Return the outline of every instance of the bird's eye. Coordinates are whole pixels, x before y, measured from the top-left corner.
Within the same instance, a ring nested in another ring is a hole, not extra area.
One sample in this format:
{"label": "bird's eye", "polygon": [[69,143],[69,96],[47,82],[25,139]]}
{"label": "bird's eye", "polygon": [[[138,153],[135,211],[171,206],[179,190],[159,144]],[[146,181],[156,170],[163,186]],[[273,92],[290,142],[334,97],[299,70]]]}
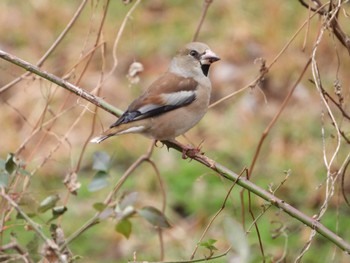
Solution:
{"label": "bird's eye", "polygon": [[193,57],[197,57],[198,56],[198,52],[194,50],[191,50],[189,54]]}

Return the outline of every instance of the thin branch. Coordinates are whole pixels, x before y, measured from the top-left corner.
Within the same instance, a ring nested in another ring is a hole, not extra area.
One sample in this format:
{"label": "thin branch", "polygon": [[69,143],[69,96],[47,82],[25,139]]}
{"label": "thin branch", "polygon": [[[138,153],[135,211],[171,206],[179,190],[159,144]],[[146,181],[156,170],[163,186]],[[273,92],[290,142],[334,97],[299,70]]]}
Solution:
{"label": "thin branch", "polygon": [[109,104],[102,99],[89,93],[82,89],[54,75],[43,70],[38,67],[19,58],[4,51],[0,50],[0,58],[12,63],[22,68],[54,83],[62,87],[84,99],[99,107],[112,114],[116,116],[120,116],[123,112],[120,110]]}
{"label": "thin branch", "polygon": [[2,196],[21,216],[31,227],[45,243],[48,247],[50,247],[58,258],[60,262],[68,262],[65,258],[60,252],[56,243],[52,240],[46,237],[42,230],[41,231],[40,226],[35,223],[18,205],[13,199],[5,193],[5,190],[2,186],[0,189],[0,196]]}
{"label": "thin branch", "polygon": [[[198,162],[208,167],[223,177],[233,182],[237,180],[237,184],[265,200],[269,202],[276,207],[282,210],[294,218],[313,229],[343,250],[350,254],[350,244],[324,226],[319,222],[311,218],[282,200],[265,190],[244,178],[237,178],[240,176],[238,175],[226,167],[216,162],[203,154],[197,154],[190,157]],[[0,57],[12,63],[31,71],[36,74],[72,92],[116,116],[120,115],[120,111],[102,99],[88,93],[84,90],[77,87],[67,82],[28,63],[18,58],[0,50]],[[179,145],[172,142],[168,141],[164,142],[167,146],[182,152],[184,151]]]}
{"label": "thin branch", "polygon": [[208,261],[220,258],[226,256],[231,249],[232,248],[228,248],[224,253],[214,256],[210,257],[211,258],[206,257],[199,259],[188,260],[172,261],[156,261],[158,262],[150,261],[130,261],[127,263],[146,263],[144,262],[151,263],[189,263],[204,262],[208,262]]}
{"label": "thin branch", "polygon": [[231,93],[215,102],[210,105],[209,108],[214,107],[223,102],[231,98],[241,92],[249,88],[253,88],[263,81],[266,75],[270,70],[273,66],[287,49],[294,40],[299,34],[304,27],[309,24],[310,19],[314,16],[316,15],[314,13],[312,16],[308,17],[308,19],[301,25],[290,39],[284,46],[280,51],[274,58],[270,64],[266,66],[265,67],[265,63],[263,64],[264,66],[260,68],[260,73],[255,79],[245,86],[237,91]]}
{"label": "thin branch", "polygon": [[261,149],[264,142],[270,131],[287,105],[294,91],[299,84],[311,62],[311,58],[309,58],[302,71],[298,78],[291,89],[288,93],[281,105],[279,110],[272,120],[270,122],[262,134],[252,162],[249,169],[249,173],[248,177],[250,178]]}
{"label": "thin branch", "polygon": [[198,25],[195,33],[193,39],[193,41],[197,41],[199,33],[205,18],[208,10],[209,6],[212,4],[213,0],[204,0],[202,14]]}
{"label": "thin branch", "polygon": [[243,174],[244,170],[239,176],[235,182],[233,183],[225,197],[225,198],[221,207],[215,214],[209,222],[202,234],[195,248],[192,253],[191,258],[190,256],[191,261],[194,257],[198,249],[200,242],[202,242],[203,239],[206,234],[216,218],[217,218],[219,214],[223,211],[226,206],[227,201],[231,193],[239,178],[242,174]]}
{"label": "thin branch", "polygon": [[[344,33],[344,32],[338,22],[338,13],[340,10],[340,6],[333,6],[331,2],[327,2],[326,4],[322,5],[322,4],[319,0],[315,0],[311,1],[315,4],[316,4],[317,8],[312,7],[303,0],[299,0],[300,4],[319,15],[331,17],[332,18],[328,21],[330,26],[332,29],[334,34],[339,41],[347,50],[350,56],[350,37]],[[349,1],[345,1],[340,4],[341,5],[345,4]],[[335,15],[331,15],[334,11],[333,7],[334,9],[335,7]],[[329,5],[328,11],[325,7],[327,5]]]}
{"label": "thin branch", "polygon": [[[9,243],[4,245],[0,246],[0,252],[3,252],[7,250],[13,250],[17,251],[20,255],[18,255],[18,257],[22,259],[25,263],[33,263],[33,262],[30,258],[27,251],[24,250],[17,242],[13,241]],[[17,256],[15,255],[8,253],[9,257],[12,256]],[[11,261],[15,259],[11,257]],[[8,261],[9,263],[10,261],[10,260]],[[1,262],[1,257],[0,260]]]}
{"label": "thin branch", "polygon": [[88,57],[87,61],[78,79],[75,84],[78,85],[82,79],[92,59],[96,49],[99,44],[100,39],[102,34],[102,30],[104,25],[110,1],[111,0],[107,0],[106,4],[102,17],[99,27],[97,35],[93,48],[93,52],[90,53]]}
{"label": "thin branch", "polygon": [[251,201],[251,193],[252,192],[248,191],[248,209],[249,213],[251,216],[253,220],[253,224],[255,228],[257,234],[259,245],[260,250],[262,258],[262,262],[265,263],[266,261],[264,249],[262,242],[261,236],[257,221],[252,208]]}
{"label": "thin branch", "polygon": [[113,66],[109,73],[107,74],[107,78],[108,78],[113,74],[115,70],[118,65],[118,61],[117,52],[118,45],[125,28],[127,22],[131,17],[132,13],[135,11],[136,7],[140,4],[141,0],[137,0],[127,13],[120,27],[115,40],[113,47]]}
{"label": "thin branch", "polygon": [[[154,147],[153,143],[149,148],[146,154],[145,154],[141,156],[124,172],[123,176],[119,179],[110,193],[108,194],[103,203],[106,205],[110,204],[110,203],[115,195],[130,175],[133,171],[141,165],[141,164],[149,159],[153,152]],[[79,236],[88,229],[99,222],[99,218],[102,212],[103,211],[99,212],[98,212],[90,219],[79,229],[66,239],[66,242],[60,246],[60,250],[61,250],[65,247],[71,242]]]}
{"label": "thin branch", "polygon": [[[74,24],[77,20],[85,6],[87,2],[87,0],[83,0],[74,15],[65,28],[51,46],[39,60],[36,64],[36,66],[41,67],[49,56],[56,48],[63,39],[68,32],[73,26]],[[19,82],[30,75],[30,72],[26,72],[6,85],[1,88],[0,90],[0,94]]]}
{"label": "thin branch", "polygon": [[341,189],[343,197],[347,205],[350,207],[350,203],[348,199],[346,194],[345,183],[345,175],[349,166],[350,162],[350,157],[346,162],[346,163],[343,170],[341,174]]}
{"label": "thin branch", "polygon": [[[350,254],[350,244],[334,233],[323,225],[318,221],[306,215],[283,200],[278,198],[272,194],[265,190],[243,177],[239,178],[238,179],[239,175],[235,173],[228,168],[218,163],[206,156],[202,154],[197,154],[192,157],[191,155],[192,159],[208,167],[217,173],[221,176],[233,182],[237,180],[237,184],[270,203],[274,206],[282,210],[292,217],[296,219],[309,227],[313,229],[343,250]],[[168,147],[173,148],[181,152],[184,150],[178,145],[172,142],[164,142]]]}

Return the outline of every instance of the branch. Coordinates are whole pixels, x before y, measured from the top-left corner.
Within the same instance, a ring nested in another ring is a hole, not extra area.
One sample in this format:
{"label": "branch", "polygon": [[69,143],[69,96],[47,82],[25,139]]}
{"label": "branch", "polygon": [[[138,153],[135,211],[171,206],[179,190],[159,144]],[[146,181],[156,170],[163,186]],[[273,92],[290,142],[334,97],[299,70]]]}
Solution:
{"label": "branch", "polygon": [[65,257],[60,252],[58,248],[58,245],[52,240],[46,237],[39,225],[38,225],[24,212],[22,210],[15,201],[8,196],[5,192],[4,188],[0,187],[0,196],[10,204],[18,213],[31,227],[45,243],[53,252],[57,257],[59,261],[58,262],[66,263],[67,261]]}
{"label": "branch", "polygon": [[204,0],[203,8],[201,17],[195,33],[193,38],[192,41],[197,41],[199,33],[205,18],[210,5],[212,4],[213,0]]}
{"label": "branch", "polygon": [[[54,42],[41,58],[39,60],[36,64],[39,68],[43,65],[46,60],[52,53],[61,42],[64,38],[68,32],[73,26],[79,17],[87,2],[87,0],[83,0],[74,15],[65,28]],[[25,78],[29,76],[30,72],[26,72],[26,73],[20,76],[1,88],[0,89],[0,93],[4,92],[5,91]]]}
{"label": "branch", "polygon": [[[341,3],[337,6],[333,5],[331,1],[323,5],[320,0],[314,0],[312,1],[317,7],[318,8],[312,7],[303,0],[299,0],[300,4],[312,11],[320,15],[321,16],[327,17],[329,24],[332,29],[334,34],[339,41],[347,50],[350,56],[350,37],[344,33],[344,32],[339,24],[337,19],[339,10],[341,5],[342,5],[348,2],[346,1],[345,1]],[[332,14],[335,10],[336,14],[333,18]],[[329,4],[329,8],[327,9],[324,7],[328,4]]]}
{"label": "branch", "polygon": [[4,51],[0,50],[0,58],[1,58],[24,69],[56,84],[75,94],[84,99],[99,107],[112,114],[118,117],[122,114],[122,111],[109,104],[102,99],[62,79],[54,75],[43,70],[38,67],[19,58]]}
{"label": "branch", "polygon": [[[208,167],[223,177],[233,182],[237,181],[237,184],[265,200],[274,206],[282,210],[304,224],[313,229],[340,248],[350,254],[350,244],[334,233],[319,222],[311,218],[287,203],[267,191],[244,178],[239,178],[239,175],[238,175],[226,167],[216,162],[203,154],[195,154],[189,157]],[[121,111],[110,105],[102,99],[91,94],[82,89],[75,86],[68,82],[61,79],[54,75],[42,70],[35,66],[27,62],[5,52],[0,49],[0,57],[31,72],[44,78],[74,93],[80,97],[105,110],[116,116],[120,115]],[[163,142],[169,147],[182,152],[183,150],[180,145],[167,141]]]}

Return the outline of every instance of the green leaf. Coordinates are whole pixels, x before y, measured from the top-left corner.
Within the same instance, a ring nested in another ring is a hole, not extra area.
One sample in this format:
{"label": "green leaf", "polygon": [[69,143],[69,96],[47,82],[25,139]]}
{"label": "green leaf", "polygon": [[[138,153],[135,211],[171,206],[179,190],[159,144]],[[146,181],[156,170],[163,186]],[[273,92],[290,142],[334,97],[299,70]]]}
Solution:
{"label": "green leaf", "polygon": [[94,170],[107,172],[109,168],[110,158],[110,157],[106,152],[98,151],[94,153],[93,158],[93,168]]}
{"label": "green leaf", "polygon": [[43,213],[50,209],[54,207],[60,198],[58,194],[53,195],[49,196],[42,201],[39,206],[38,211],[38,212]]}
{"label": "green leaf", "polygon": [[210,239],[209,240],[200,242],[199,245],[200,246],[204,247],[210,250],[210,251],[217,250],[218,250],[214,245],[217,241],[218,240]]}
{"label": "green leaf", "polygon": [[157,209],[153,207],[147,206],[137,211],[139,215],[146,219],[148,222],[155,226],[159,227],[168,228],[172,226],[170,224],[163,213]]}
{"label": "green leaf", "polygon": [[93,206],[93,208],[99,212],[102,212],[107,206],[106,204],[99,202],[98,203],[94,203]]}
{"label": "green leaf", "polygon": [[132,226],[131,222],[127,219],[123,219],[117,223],[116,228],[115,226],[116,231],[124,236],[128,239],[130,235],[132,230]]}
{"label": "green leaf", "polygon": [[8,173],[11,174],[12,174],[12,173],[17,167],[17,165],[15,161],[15,155],[13,153],[9,153],[6,160],[5,164],[5,168]]}
{"label": "green leaf", "polygon": [[213,239],[208,239],[207,241],[203,241],[199,243],[199,246],[204,247],[210,250],[210,251],[217,250],[219,250],[213,245],[215,244],[217,240]]}
{"label": "green leaf", "polygon": [[54,216],[59,216],[63,214],[68,210],[66,206],[56,206],[58,207],[54,207],[52,210],[53,217]]}
{"label": "green leaf", "polygon": [[108,174],[106,172],[102,171],[98,171],[95,175],[92,181],[89,185],[88,188],[90,192],[94,192],[104,188],[105,187],[109,185],[109,183],[107,179],[108,178]]}
{"label": "green leaf", "polygon": [[63,206],[57,206],[59,207],[54,207],[52,210],[52,217],[46,222],[49,223],[56,219],[60,216],[64,214],[67,210],[67,207]]}

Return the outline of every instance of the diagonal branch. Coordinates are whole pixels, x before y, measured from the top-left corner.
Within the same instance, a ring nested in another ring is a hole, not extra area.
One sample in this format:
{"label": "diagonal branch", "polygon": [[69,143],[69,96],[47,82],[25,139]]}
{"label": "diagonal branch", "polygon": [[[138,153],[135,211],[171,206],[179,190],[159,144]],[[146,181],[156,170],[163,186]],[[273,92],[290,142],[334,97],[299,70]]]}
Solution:
{"label": "diagonal branch", "polygon": [[106,102],[102,99],[74,85],[69,82],[62,79],[48,72],[43,70],[38,67],[19,58],[4,51],[0,50],[0,58],[12,63],[26,70],[52,82],[62,87],[71,92],[88,101],[95,105],[116,116],[120,116],[122,113],[122,111],[114,107]]}
{"label": "diagonal branch", "polygon": [[[245,178],[240,177],[228,168],[202,154],[196,154],[190,157],[211,169],[221,176],[231,181],[235,182],[252,193],[260,197],[274,206],[282,210],[294,218],[306,225],[320,234],[344,251],[350,254],[350,244],[330,230],[318,221],[313,219],[287,203],[283,200],[278,198],[274,195]],[[6,60],[48,80],[72,92],[80,97],[105,110],[116,116],[120,116],[121,110],[117,109],[100,98],[91,94],[80,88],[75,86],[68,82],[61,79],[54,75],[42,70],[35,66],[17,57],[0,50],[0,58]],[[181,152],[184,150],[177,144],[172,142],[166,141],[165,144],[169,147]]]}

